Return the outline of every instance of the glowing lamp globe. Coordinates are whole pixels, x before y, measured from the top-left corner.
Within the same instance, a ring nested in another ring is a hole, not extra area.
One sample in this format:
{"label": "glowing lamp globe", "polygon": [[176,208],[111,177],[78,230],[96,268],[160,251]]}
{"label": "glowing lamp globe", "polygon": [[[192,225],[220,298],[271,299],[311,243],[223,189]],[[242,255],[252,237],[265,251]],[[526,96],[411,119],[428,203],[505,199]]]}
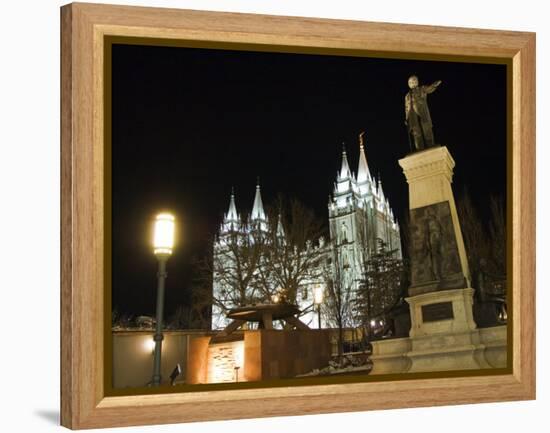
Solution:
{"label": "glowing lamp globe", "polygon": [[153,339],[149,338],[148,337],[145,341],[144,339],[143,346],[144,350],[149,353],[153,353],[155,348],[155,342]]}
{"label": "glowing lamp globe", "polygon": [[174,242],[175,219],[173,215],[166,213],[161,213],[156,216],[154,227],[154,236],[153,240],[154,254],[158,256],[168,256],[172,254]]}

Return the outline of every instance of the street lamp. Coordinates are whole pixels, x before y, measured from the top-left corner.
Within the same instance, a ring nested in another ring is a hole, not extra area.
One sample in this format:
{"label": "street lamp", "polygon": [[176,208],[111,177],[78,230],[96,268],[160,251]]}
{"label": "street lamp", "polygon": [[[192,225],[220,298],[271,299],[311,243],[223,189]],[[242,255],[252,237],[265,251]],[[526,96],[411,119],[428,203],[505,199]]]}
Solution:
{"label": "street lamp", "polygon": [[153,245],[154,253],[158,260],[158,275],[156,317],[156,326],[154,338],[155,343],[154,356],[154,365],[152,383],[153,387],[161,384],[161,352],[163,336],[162,332],[162,328],[164,301],[165,281],[167,276],[166,269],[166,262],[172,253],[174,242],[174,237],[175,219],[173,215],[166,213],[161,213],[156,216],[154,227]]}
{"label": "street lamp", "polygon": [[321,285],[316,285],[314,288],[314,303],[317,307],[318,317],[318,328],[321,329],[321,305],[323,302],[323,295],[324,297],[323,289]]}

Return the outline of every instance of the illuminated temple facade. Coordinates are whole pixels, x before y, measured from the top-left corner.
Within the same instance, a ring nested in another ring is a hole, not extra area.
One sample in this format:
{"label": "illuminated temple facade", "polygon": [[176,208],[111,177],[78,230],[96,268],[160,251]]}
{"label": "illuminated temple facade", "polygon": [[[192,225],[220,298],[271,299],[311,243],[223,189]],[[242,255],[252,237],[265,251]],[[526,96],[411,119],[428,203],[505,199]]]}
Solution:
{"label": "illuminated temple facade", "polygon": [[[376,179],[370,172],[362,139],[360,136],[358,168],[356,174],[350,169],[345,148],[342,153],[341,167],[337,174],[333,193],[329,197],[328,209],[329,231],[330,236],[329,240],[319,239],[314,248],[318,249],[320,266],[326,266],[329,262],[333,268],[339,262],[340,272],[332,271],[342,279],[342,286],[353,292],[361,279],[364,257],[376,250],[380,238],[393,253],[397,259],[402,257],[399,226],[394,216],[389,202],[384,193],[380,179]],[[260,186],[258,182],[251,213],[244,218],[237,211],[235,195],[232,191],[228,210],[223,219],[213,250],[216,263],[216,256],[229,260],[227,252],[228,244],[236,239],[235,231],[239,231],[244,236],[255,231],[266,232],[273,222],[278,237],[284,240],[284,229],[280,221],[269,221],[263,206]],[[311,328],[318,328],[317,313],[313,310],[314,291],[319,285],[319,272],[312,272],[312,279],[298,291],[296,301],[300,309],[306,313],[299,318]],[[235,307],[225,294],[231,290],[214,271],[213,280],[213,294],[215,299],[224,299],[223,305],[227,309]],[[221,307],[214,305],[212,311],[212,329],[223,329],[229,322]],[[330,325],[322,316],[323,326]],[[335,254],[339,255],[335,261],[330,258]]]}

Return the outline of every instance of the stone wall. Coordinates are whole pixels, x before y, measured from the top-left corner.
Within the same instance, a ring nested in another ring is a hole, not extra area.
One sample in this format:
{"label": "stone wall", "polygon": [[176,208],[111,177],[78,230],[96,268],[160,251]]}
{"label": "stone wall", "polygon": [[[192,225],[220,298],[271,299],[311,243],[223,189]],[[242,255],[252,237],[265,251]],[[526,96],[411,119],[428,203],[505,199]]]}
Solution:
{"label": "stone wall", "polygon": [[[112,335],[113,347],[112,382],[114,388],[137,387],[144,387],[151,381],[153,372],[153,354],[154,348],[153,331],[113,331]],[[201,331],[165,331],[161,356],[161,372],[163,383],[169,382],[169,376],[175,367],[179,363],[183,371],[178,380],[183,381],[187,365],[188,342],[190,337],[205,334]]]}
{"label": "stone wall", "polygon": [[243,381],[246,379],[243,373],[244,357],[244,340],[240,340],[210,344],[208,348],[208,360],[207,383],[217,383]]}
{"label": "stone wall", "polygon": [[194,384],[207,383],[207,370],[206,366],[208,365],[208,349],[211,336],[193,336],[189,338],[187,362],[187,367],[185,371],[186,383],[189,384]]}
{"label": "stone wall", "polygon": [[261,330],[245,332],[245,373],[247,380],[266,380],[295,377],[297,375],[306,373],[318,368],[326,367],[331,356],[330,330],[315,330],[299,331]]}
{"label": "stone wall", "polygon": [[209,337],[190,338],[187,374],[186,378],[188,384],[235,382],[237,378],[235,368],[238,367],[238,381],[255,381],[285,378],[290,378],[327,366],[331,356],[330,330],[290,330],[248,330],[233,334],[227,341],[221,341],[215,337],[212,342]]}
{"label": "stone wall", "polygon": [[[391,374],[413,372],[413,363],[420,361],[424,366],[423,371],[437,371],[494,368],[505,368],[507,364],[507,335],[508,331],[506,324],[488,328],[483,328],[468,332],[419,337],[415,339],[411,338],[399,338],[376,341],[372,342],[373,352],[371,358],[374,365],[370,375],[383,374]],[[413,351],[413,345],[424,344],[423,340],[432,345],[429,349]],[[432,347],[437,340],[441,343],[438,347]],[[476,338],[476,344],[471,344],[472,338]],[[469,362],[465,363],[465,353],[469,354],[466,358]]]}

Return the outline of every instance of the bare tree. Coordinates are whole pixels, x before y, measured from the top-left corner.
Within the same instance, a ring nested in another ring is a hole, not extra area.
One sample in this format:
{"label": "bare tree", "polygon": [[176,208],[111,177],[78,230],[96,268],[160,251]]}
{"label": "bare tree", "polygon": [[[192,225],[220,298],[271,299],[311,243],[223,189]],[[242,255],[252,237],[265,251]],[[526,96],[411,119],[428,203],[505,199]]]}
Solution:
{"label": "bare tree", "polygon": [[457,209],[460,222],[472,280],[472,286],[475,290],[474,307],[474,317],[478,325],[482,327],[496,325],[506,321],[506,292],[507,288],[506,261],[506,220],[503,199],[492,196],[488,201],[488,209],[484,209],[489,216],[488,220],[483,221],[468,194],[465,190],[457,203]]}
{"label": "bare tree", "polygon": [[269,302],[276,293],[281,299],[295,304],[298,290],[311,283],[314,276],[314,270],[318,268],[319,248],[314,248],[313,243],[322,233],[322,225],[311,211],[294,199],[288,203],[280,197],[278,201],[270,210],[266,221],[255,221],[235,222],[230,229],[213,239],[214,250],[211,257],[203,258],[198,266],[200,275],[194,290],[196,297],[195,301],[202,305],[202,317],[211,305],[217,317],[233,308],[253,303]]}
{"label": "bare tree", "polygon": [[249,232],[248,225],[244,224],[245,229],[241,231],[231,233],[224,239],[216,252],[214,262],[214,273],[217,279],[226,290],[223,290],[216,301],[224,304],[229,303],[236,305],[244,305],[253,301],[257,298],[258,287],[256,275],[261,259],[265,243],[265,235],[254,230]]}
{"label": "bare tree", "polygon": [[476,209],[466,189],[456,204],[470,270],[475,286],[478,274],[482,273],[492,277],[491,279],[506,280],[506,221],[503,201],[499,198],[492,196],[489,201],[490,220],[484,223]]}
{"label": "bare tree", "polygon": [[319,269],[321,250],[313,245],[323,235],[323,226],[313,212],[296,199],[293,199],[288,203],[279,196],[278,202],[268,212],[271,223],[268,232],[268,241],[264,243],[264,254],[259,271],[264,295],[271,295],[276,291],[285,298],[287,302],[296,303],[298,291],[320,279]]}
{"label": "bare tree", "polygon": [[127,329],[136,327],[136,322],[134,316],[128,314],[124,314],[120,313],[116,310],[114,310],[112,316],[112,329]]}
{"label": "bare tree", "polygon": [[185,305],[178,305],[178,306],[172,315],[168,319],[166,325],[167,329],[188,329],[191,327],[192,315],[192,307]]}
{"label": "bare tree", "polygon": [[212,279],[212,275],[204,275],[204,279],[201,272],[191,288],[191,313],[190,328],[199,329],[211,329],[212,311],[213,300]]}
{"label": "bare tree", "polygon": [[383,240],[377,239],[377,250],[366,257],[362,263],[362,273],[354,304],[355,315],[359,320],[370,339],[372,339],[377,320],[387,321],[387,315],[398,302],[402,295],[403,261],[396,257],[396,250],[389,250]]}
{"label": "bare tree", "polygon": [[482,259],[486,259],[489,253],[487,232],[484,228],[478,213],[467,190],[465,189],[457,204],[457,212],[459,217],[461,229],[466,249],[466,253],[470,270],[473,276],[480,270]]}
{"label": "bare tree", "polygon": [[[222,235],[213,243],[214,249],[212,258],[204,258],[199,266],[200,277],[194,291],[194,301],[201,306],[202,310],[206,309],[209,304],[226,312],[232,308],[260,301],[263,297],[258,273],[264,251],[267,238],[266,233],[257,230],[247,220],[235,225],[232,230]],[[214,282],[218,286],[213,290]],[[198,315],[200,319],[204,312]]]}
{"label": "bare tree", "polygon": [[323,268],[323,278],[326,290],[326,295],[322,310],[329,325],[338,328],[338,355],[340,359],[343,353],[344,329],[353,325],[353,311],[352,307],[353,297],[351,286],[347,285],[343,275],[343,270],[339,255],[335,246],[331,244],[327,259]]}

